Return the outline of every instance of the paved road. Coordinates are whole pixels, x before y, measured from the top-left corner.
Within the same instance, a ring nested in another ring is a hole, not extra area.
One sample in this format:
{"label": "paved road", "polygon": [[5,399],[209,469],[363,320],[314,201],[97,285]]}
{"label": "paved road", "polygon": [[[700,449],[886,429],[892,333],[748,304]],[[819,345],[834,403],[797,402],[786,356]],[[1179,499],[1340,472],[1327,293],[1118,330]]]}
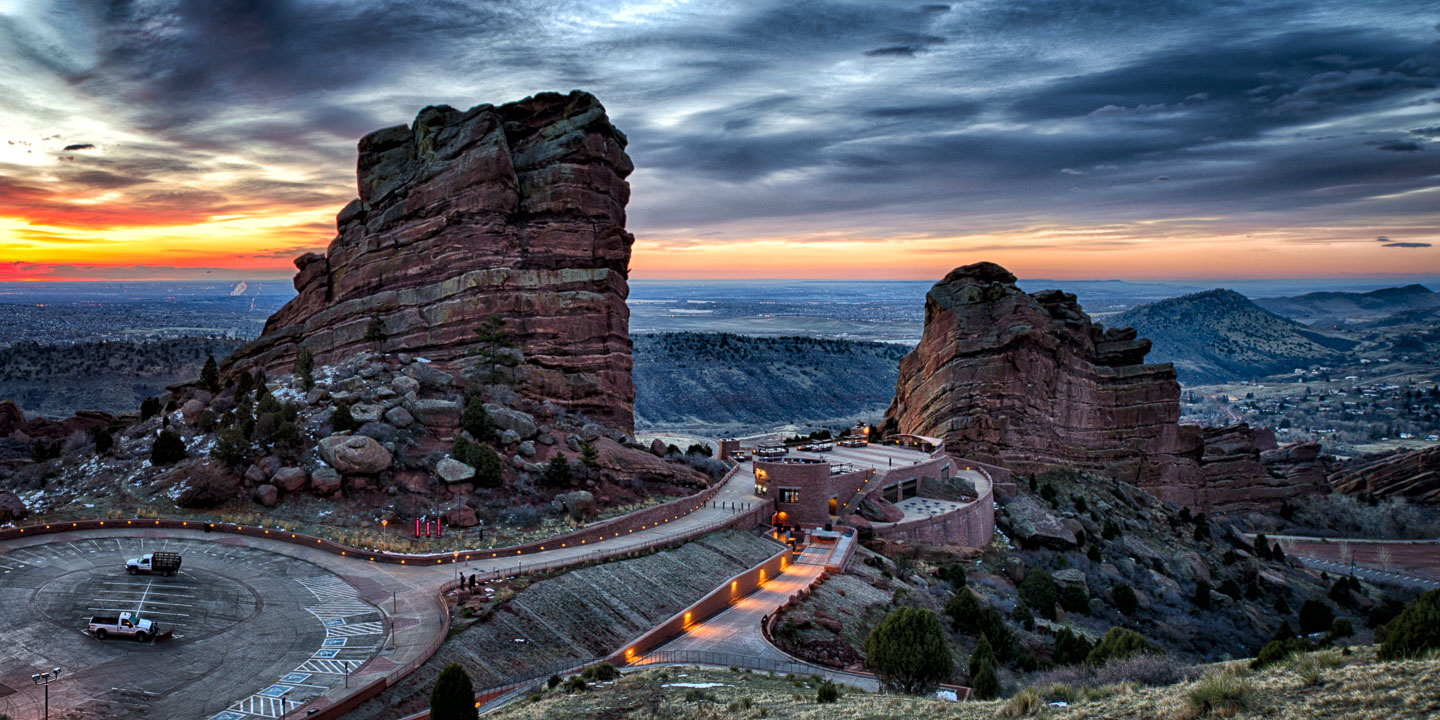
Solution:
{"label": "paved road", "polygon": [[[1354,574],[1362,579],[1377,583],[1398,585],[1423,590],[1440,589],[1440,581],[1397,572],[1388,572],[1368,568],[1357,564],[1353,568]],[[1353,570],[1351,565],[1329,560],[1323,560],[1296,554],[1306,566],[1337,575],[1347,575]]]}
{"label": "paved road", "polygon": [[[761,623],[766,616],[772,614],[794,594],[811,585],[824,570],[822,559],[818,564],[793,563],[782,573],[736,604],[661,647],[636,664],[657,663],[669,653],[692,654],[697,657],[702,653],[735,655],[738,660],[719,664],[743,664],[738,658],[751,658],[774,663],[800,662],[770,644],[761,633]],[[838,674],[835,681],[873,692],[879,688],[874,678],[847,674]],[[817,672],[829,669],[815,666]]]}
{"label": "paved road", "polygon": [[[436,601],[437,591],[459,571],[481,573],[577,563],[716,527],[762,499],[753,496],[753,477],[737,472],[706,507],[659,526],[578,547],[559,548],[517,557],[476,558],[470,562],[418,566],[367,562],[262,537],[211,534],[196,530],[146,529],[87,530],[36,536],[0,542],[0,590],[5,612],[26,616],[27,641],[9,644],[10,656],[0,655],[0,710],[18,718],[33,716],[42,697],[28,676],[56,665],[69,670],[51,689],[51,704],[58,709],[113,707],[95,712],[98,717],[200,717],[232,720],[275,716],[309,698],[323,706],[376,679],[425,658],[445,627],[446,609]],[[167,610],[215,620],[209,625],[173,614],[172,622],[194,622],[173,645],[147,648],[110,643],[102,646],[66,625],[81,606],[105,609],[139,600],[118,563],[143,547],[183,546],[187,585],[171,587],[172,599],[202,609],[197,614],[146,596],[147,612],[164,621]],[[113,568],[123,594],[90,599],[84,591]],[[260,623],[234,623],[252,606],[269,609]],[[343,633],[380,623],[379,639]],[[322,661],[310,667],[342,671],[299,677],[308,661]],[[59,624],[26,610],[38,605],[54,614]],[[137,664],[134,658],[143,649],[159,659]],[[325,607],[336,602],[353,615],[336,615]],[[364,644],[379,647],[363,656],[352,651]],[[348,690],[342,669],[351,669]],[[362,603],[371,615],[358,613]],[[105,552],[79,550],[91,546]]]}

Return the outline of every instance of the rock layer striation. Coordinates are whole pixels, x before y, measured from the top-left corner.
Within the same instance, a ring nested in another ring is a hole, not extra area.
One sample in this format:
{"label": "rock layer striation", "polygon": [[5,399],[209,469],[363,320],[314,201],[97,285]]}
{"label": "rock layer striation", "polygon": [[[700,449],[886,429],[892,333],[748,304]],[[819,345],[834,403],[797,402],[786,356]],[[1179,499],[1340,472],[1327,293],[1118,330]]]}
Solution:
{"label": "rock layer striation", "polygon": [[1130,329],[1105,328],[1089,319],[1072,294],[1051,290],[1028,294],[1016,287],[1014,275],[996,264],[980,263],[955,269],[927,293],[924,332],[918,347],[901,361],[896,396],[888,412],[902,432],[942,438],[952,455],[1003,464],[1020,473],[1059,467],[1101,468],[1117,478],[1150,489],[1159,497],[1202,510],[1230,510],[1275,505],[1292,496],[1324,490],[1324,471],[1308,472],[1302,467],[1306,452],[1286,453],[1287,466],[1273,473],[1265,467],[1260,453],[1274,449],[1273,436],[1242,425],[1208,430],[1179,423],[1179,385],[1172,365],[1143,363],[1151,344]]}
{"label": "rock layer striation", "polygon": [[443,105],[422,110],[412,123],[370,133],[359,142],[358,196],[337,215],[337,235],[324,255],[312,253],[297,258],[296,297],[270,318],[261,337],[229,357],[225,369],[256,366],[288,373],[300,345],[308,348],[319,362],[333,362],[361,351],[401,351],[441,362],[459,363],[478,349],[476,331],[494,314],[505,320],[503,328],[517,352],[503,353],[520,393],[627,431],[633,428],[633,390],[628,319],[628,266],[633,236],[624,229],[632,164],[625,152],[626,140],[594,97],[579,91],[567,95],[543,94],[502,106],[480,105],[463,112]]}

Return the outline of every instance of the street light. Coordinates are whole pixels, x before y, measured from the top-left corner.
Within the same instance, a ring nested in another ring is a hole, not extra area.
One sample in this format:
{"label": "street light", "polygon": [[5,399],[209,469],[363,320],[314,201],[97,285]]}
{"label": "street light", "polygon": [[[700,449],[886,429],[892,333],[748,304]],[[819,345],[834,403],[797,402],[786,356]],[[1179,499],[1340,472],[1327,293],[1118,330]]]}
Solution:
{"label": "street light", "polygon": [[45,713],[44,718],[48,720],[48,688],[49,684],[57,680],[61,673],[61,669],[57,667],[51,671],[32,675],[32,681],[38,686],[43,686],[45,689],[45,697],[44,701]]}

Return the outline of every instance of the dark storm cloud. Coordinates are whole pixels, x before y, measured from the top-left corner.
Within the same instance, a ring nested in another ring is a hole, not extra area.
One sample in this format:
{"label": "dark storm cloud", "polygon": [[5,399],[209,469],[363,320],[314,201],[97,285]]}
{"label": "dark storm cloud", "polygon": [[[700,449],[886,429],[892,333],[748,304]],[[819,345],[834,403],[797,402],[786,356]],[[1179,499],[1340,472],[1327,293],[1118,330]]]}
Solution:
{"label": "dark storm cloud", "polygon": [[1410,242],[1396,242],[1383,245],[1382,247],[1393,248],[1428,248],[1433,246],[1429,243]]}
{"label": "dark storm cloud", "polygon": [[1376,148],[1382,150],[1396,152],[1412,152],[1421,150],[1422,146],[1418,142],[1402,140],[1390,140],[1374,144]]}
{"label": "dark storm cloud", "polygon": [[63,152],[70,152],[93,149],[97,146],[93,144],[89,143],[82,143],[78,144],[74,144],[68,145],[63,148]]}

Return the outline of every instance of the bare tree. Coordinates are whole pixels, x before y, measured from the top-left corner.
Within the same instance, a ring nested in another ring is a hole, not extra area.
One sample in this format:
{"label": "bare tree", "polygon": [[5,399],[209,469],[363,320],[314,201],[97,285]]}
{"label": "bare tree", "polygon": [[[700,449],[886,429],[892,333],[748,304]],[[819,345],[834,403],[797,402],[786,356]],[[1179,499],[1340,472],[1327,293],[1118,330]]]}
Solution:
{"label": "bare tree", "polygon": [[1392,553],[1389,547],[1384,545],[1380,545],[1375,554],[1375,558],[1385,572],[1391,572],[1393,565],[1393,558]]}

